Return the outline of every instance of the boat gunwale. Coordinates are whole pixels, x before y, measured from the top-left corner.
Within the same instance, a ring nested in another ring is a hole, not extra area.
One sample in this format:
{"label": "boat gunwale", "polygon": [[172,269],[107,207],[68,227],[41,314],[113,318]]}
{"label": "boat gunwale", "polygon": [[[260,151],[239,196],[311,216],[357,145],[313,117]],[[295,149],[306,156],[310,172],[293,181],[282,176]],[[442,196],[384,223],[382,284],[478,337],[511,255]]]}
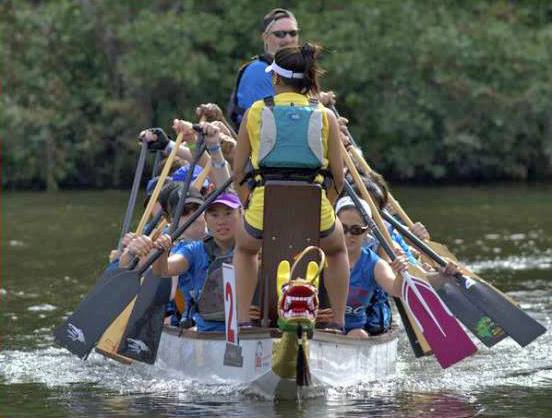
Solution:
{"label": "boat gunwale", "polygon": [[[394,339],[398,338],[399,328],[394,324],[389,331],[379,335],[371,336],[368,339],[364,338],[334,334],[319,330],[314,330],[313,337],[310,341],[315,342],[333,343],[343,345],[375,345],[389,342]],[[188,329],[183,329],[169,325],[164,325],[163,332],[181,338],[185,338],[199,340],[224,341],[226,337],[224,332],[204,332]],[[248,329],[241,329],[239,336],[240,340],[274,339],[282,337],[282,332],[275,328],[252,328]]]}

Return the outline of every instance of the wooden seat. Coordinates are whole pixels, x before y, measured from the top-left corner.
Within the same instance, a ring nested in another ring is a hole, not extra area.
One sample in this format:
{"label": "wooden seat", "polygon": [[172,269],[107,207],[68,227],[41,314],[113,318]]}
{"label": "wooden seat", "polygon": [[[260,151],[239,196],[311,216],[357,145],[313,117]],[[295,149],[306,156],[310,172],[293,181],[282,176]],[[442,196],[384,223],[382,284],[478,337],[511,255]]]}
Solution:
{"label": "wooden seat", "polygon": [[[318,246],[320,238],[320,214],[321,186],[304,182],[288,181],[267,181],[265,185],[264,198],[264,215],[263,222],[264,226],[260,276],[261,314],[263,327],[276,326],[277,318],[277,300],[276,275],[277,267],[280,261],[287,259],[292,263],[295,256],[301,252],[305,247],[312,245]],[[297,271],[303,276],[309,260],[315,260],[318,255],[314,254],[310,257],[305,258]]]}

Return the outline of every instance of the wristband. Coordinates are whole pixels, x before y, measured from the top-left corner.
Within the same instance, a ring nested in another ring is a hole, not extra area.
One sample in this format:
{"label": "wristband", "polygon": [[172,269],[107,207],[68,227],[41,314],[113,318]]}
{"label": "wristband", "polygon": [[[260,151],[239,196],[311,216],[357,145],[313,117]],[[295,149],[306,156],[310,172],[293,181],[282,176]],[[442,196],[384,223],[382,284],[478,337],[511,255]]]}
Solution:
{"label": "wristband", "polygon": [[216,145],[211,147],[206,147],[207,151],[209,151],[209,153],[213,153],[219,151],[221,148],[219,144]]}
{"label": "wristband", "polygon": [[216,169],[225,168],[226,166],[226,160],[223,159],[222,161],[218,162],[211,160],[211,166]]}

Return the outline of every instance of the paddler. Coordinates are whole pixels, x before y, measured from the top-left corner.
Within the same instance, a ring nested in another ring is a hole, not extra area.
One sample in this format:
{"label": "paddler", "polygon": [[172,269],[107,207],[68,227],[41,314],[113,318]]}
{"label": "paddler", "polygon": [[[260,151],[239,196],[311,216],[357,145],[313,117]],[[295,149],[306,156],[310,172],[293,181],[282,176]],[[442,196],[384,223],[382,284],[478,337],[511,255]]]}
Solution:
{"label": "paddler", "polygon": [[[381,303],[378,297],[386,296],[385,292],[391,292],[395,297],[401,294],[394,289],[394,284],[396,277],[395,273],[406,270],[408,266],[405,255],[399,255],[390,265],[364,244],[368,232],[368,228],[350,197],[346,196],[339,199],[336,205],[336,213],[343,226],[350,268],[350,278],[345,319],[345,330],[348,335],[364,338],[368,338],[369,334],[373,334],[374,320],[368,313],[376,307],[381,308],[380,319],[382,321],[380,333],[390,326],[390,310],[387,305]],[[367,201],[359,199],[366,213],[370,215],[371,211]]]}
{"label": "paddler", "polygon": [[[262,183],[268,174],[273,179],[287,171],[287,178],[310,181],[323,185],[327,190],[322,191],[321,204],[320,245],[327,255],[328,262],[326,286],[334,315],[330,328],[342,331],[347,294],[349,273],[348,262],[341,223],[336,218],[330,199],[338,196],[343,186],[343,165],[340,150],[339,128],[335,115],[317,102],[315,98],[319,91],[318,77],[321,71],[317,63],[320,47],[307,43],[300,47],[294,46],[281,49],[276,53],[274,60],[265,70],[272,73],[272,80],[275,96],[255,102],[245,114],[238,135],[238,143],[234,159],[234,170],[236,189],[246,207],[244,218],[238,227],[234,263],[237,281],[239,321],[245,326],[250,322],[249,309],[257,282],[258,264],[257,256],[262,244],[263,233],[264,189]],[[282,145],[280,136],[270,147],[270,126],[276,126],[276,132],[280,128],[291,134],[285,138],[294,145],[293,151],[288,145]],[[243,185],[249,160],[257,174],[251,178],[253,188],[250,195],[248,187]],[[310,125],[313,129],[305,128]]]}

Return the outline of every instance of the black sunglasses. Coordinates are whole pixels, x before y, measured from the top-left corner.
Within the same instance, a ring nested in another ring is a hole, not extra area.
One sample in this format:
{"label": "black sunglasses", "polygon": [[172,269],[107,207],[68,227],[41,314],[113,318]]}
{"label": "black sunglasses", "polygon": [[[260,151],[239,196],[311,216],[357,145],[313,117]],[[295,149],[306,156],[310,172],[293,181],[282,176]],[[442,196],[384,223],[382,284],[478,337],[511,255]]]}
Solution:
{"label": "black sunglasses", "polygon": [[354,225],[349,226],[345,224],[342,224],[344,233],[345,234],[349,233],[356,236],[361,235],[368,230],[368,226]]}
{"label": "black sunglasses", "polygon": [[270,33],[272,34],[278,38],[282,39],[286,37],[286,35],[290,35],[291,37],[295,37],[298,35],[299,31],[298,30],[294,30],[286,31],[281,30],[277,31],[274,31]]}

